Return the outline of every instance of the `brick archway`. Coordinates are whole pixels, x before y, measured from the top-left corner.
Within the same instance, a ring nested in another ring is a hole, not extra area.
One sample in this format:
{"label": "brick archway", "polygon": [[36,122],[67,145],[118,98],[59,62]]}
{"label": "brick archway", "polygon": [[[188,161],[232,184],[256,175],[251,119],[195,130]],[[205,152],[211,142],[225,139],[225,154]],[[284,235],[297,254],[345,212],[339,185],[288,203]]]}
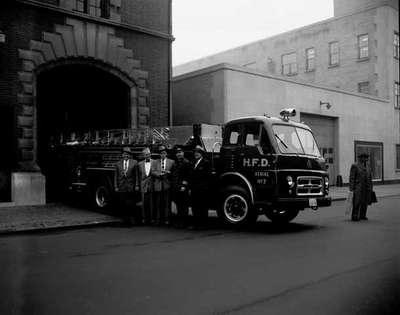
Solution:
{"label": "brick archway", "polygon": [[61,64],[83,63],[98,67],[117,76],[127,84],[130,88],[131,127],[148,127],[150,115],[148,100],[149,92],[147,88],[148,73],[141,69],[141,62],[133,58],[133,51],[124,47],[124,42],[122,38],[116,37],[114,29],[110,27],[67,18],[65,25],[55,25],[54,33],[42,32],[42,41],[30,40],[30,49],[18,49],[19,56],[22,68],[18,75],[21,88],[18,98],[18,109],[17,126],[19,130],[18,146],[19,154],[19,164],[20,170],[31,171],[39,171],[36,161],[37,153],[36,124],[36,77],[38,73]]}

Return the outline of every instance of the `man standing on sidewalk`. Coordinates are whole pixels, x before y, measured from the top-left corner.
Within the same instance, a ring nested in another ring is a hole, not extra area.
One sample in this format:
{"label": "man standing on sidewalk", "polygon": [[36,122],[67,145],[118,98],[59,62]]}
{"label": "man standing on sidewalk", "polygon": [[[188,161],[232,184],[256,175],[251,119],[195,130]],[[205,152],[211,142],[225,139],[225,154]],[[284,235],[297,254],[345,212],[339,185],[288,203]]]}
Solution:
{"label": "man standing on sidewalk", "polygon": [[204,157],[204,150],[201,146],[197,145],[194,150],[194,154],[195,160],[192,167],[191,172],[190,180],[191,196],[191,202],[193,214],[193,218],[194,228],[199,229],[204,228],[206,225],[208,217],[208,205],[207,201],[209,184],[210,184],[211,169],[210,164]]}
{"label": "man standing on sidewalk", "polygon": [[173,186],[172,189],[172,198],[175,203],[177,211],[176,226],[179,228],[185,227],[188,223],[188,207],[189,203],[188,188],[189,176],[190,178],[191,165],[189,161],[184,157],[184,152],[181,147],[177,147],[175,151],[176,153],[176,160],[175,165],[172,171]]}
{"label": "man standing on sidewalk", "polygon": [[136,207],[137,198],[137,194],[135,190],[137,175],[136,173],[137,169],[137,161],[131,158],[131,152],[129,147],[124,148],[122,153],[122,157],[116,164],[117,185],[116,188],[118,199],[118,205],[120,209],[122,216],[124,220],[127,224],[132,224],[131,217],[134,216],[136,221],[138,215]]}
{"label": "man standing on sidewalk", "polygon": [[156,224],[161,225],[166,224],[166,225],[170,224],[171,220],[171,200],[170,196],[171,184],[171,171],[174,165],[174,161],[168,158],[167,157],[167,152],[165,146],[160,146],[159,151],[160,155],[160,159],[156,160],[155,167],[152,173],[153,178],[154,182],[154,194],[156,217]]}
{"label": "man standing on sidewalk", "polygon": [[155,220],[154,210],[153,205],[153,181],[151,176],[152,172],[155,167],[155,161],[151,159],[151,152],[149,148],[145,148],[142,152],[143,156],[143,160],[139,162],[137,175],[138,177],[136,187],[136,191],[140,192],[142,199],[142,219],[144,224],[149,224]]}
{"label": "man standing on sidewalk", "polygon": [[352,221],[367,220],[366,214],[368,205],[371,204],[372,186],[372,177],[371,172],[367,164],[368,154],[363,153],[358,156],[358,162],[351,166],[349,181],[349,189],[354,193],[353,198]]}

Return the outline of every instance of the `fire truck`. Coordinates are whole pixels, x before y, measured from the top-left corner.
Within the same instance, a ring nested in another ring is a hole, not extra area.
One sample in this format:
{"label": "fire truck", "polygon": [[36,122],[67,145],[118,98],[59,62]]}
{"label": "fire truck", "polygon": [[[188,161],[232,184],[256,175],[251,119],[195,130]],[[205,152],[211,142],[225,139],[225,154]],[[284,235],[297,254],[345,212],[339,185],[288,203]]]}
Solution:
{"label": "fire truck", "polygon": [[197,145],[202,146],[206,153],[205,158],[211,162],[212,173],[209,185],[209,195],[204,197],[209,201],[209,209],[216,210],[218,217],[227,225],[242,225],[254,222],[261,213],[274,223],[286,223],[294,219],[300,211],[309,208],[316,210],[320,207],[326,207],[331,205],[329,194],[329,180],[324,159],[321,155],[311,129],[307,125],[291,120],[296,113],[295,109],[285,109],[280,112],[280,117],[262,116],[244,117],[232,120],[222,126],[202,124],[156,128],[95,131],[79,134],[74,133],[57,139],[57,144],[52,146],[54,155],[65,161],[65,169],[69,171],[65,178],[64,184],[70,193],[85,196],[97,208],[111,208],[116,191],[116,179],[115,162],[120,158],[122,147],[130,147],[136,159],[141,160],[141,152],[144,147],[157,148],[161,143],[167,147],[172,157],[175,145],[183,147],[187,158],[193,159],[192,149]]}

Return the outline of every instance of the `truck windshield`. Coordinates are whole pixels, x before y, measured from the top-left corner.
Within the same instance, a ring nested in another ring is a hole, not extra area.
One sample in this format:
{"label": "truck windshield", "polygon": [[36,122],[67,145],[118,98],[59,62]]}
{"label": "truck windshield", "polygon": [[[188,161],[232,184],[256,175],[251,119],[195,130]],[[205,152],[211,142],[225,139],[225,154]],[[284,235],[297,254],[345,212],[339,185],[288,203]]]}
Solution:
{"label": "truck windshield", "polygon": [[274,125],[273,127],[274,135],[280,151],[285,154],[305,154],[309,155],[320,156],[320,153],[313,135],[309,130],[298,127],[291,126],[287,125]]}

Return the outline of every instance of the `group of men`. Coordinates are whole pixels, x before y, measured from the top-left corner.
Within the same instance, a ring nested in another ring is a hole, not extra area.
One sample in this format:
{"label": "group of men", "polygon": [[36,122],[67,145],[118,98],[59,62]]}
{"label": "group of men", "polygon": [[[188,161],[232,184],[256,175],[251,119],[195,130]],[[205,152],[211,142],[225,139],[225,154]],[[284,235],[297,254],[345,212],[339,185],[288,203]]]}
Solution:
{"label": "group of men", "polygon": [[[142,154],[143,159],[139,162],[132,158],[130,148],[123,148],[122,157],[116,164],[117,180],[116,190],[118,197],[118,203],[124,219],[128,224],[132,224],[132,216],[135,224],[173,225],[180,227],[200,228],[205,226],[208,215],[208,210],[206,199],[211,171],[210,163],[204,158],[204,149],[200,146],[196,146],[194,150],[194,160],[192,164],[185,157],[182,147],[175,148],[175,159],[167,158],[167,151],[165,146],[159,146],[159,159],[153,159],[150,148],[143,149]],[[177,216],[172,216],[171,205],[172,200],[176,204]],[[192,210],[193,218],[189,223],[189,204]],[[136,206],[141,200],[141,207]]]}

